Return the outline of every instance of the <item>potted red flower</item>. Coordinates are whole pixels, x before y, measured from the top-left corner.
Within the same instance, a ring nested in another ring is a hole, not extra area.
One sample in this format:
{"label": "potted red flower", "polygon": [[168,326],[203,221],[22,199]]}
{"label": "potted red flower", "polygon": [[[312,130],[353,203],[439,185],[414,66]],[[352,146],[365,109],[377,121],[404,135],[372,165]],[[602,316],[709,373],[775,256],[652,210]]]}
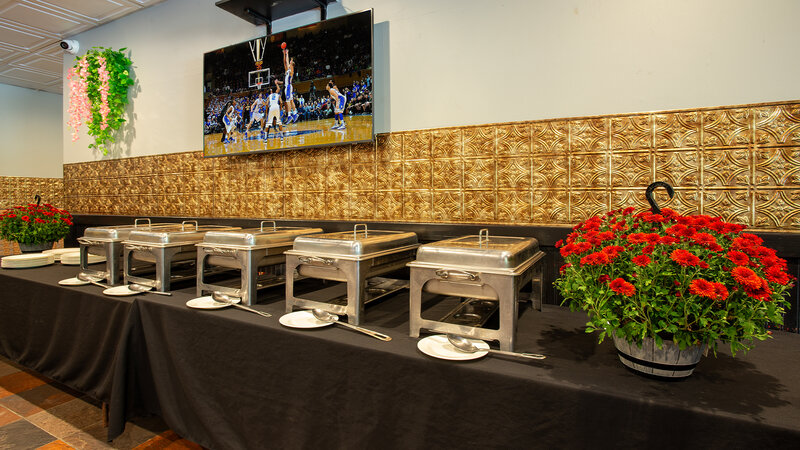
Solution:
{"label": "potted red flower", "polygon": [[785,262],[756,235],[744,232],[745,226],[724,222],[720,218],[703,215],[681,215],[669,209],[635,214],[632,207],[591,218],[577,225],[566,239],[555,244],[566,261],[555,284],[571,309],[587,311],[589,318],[587,332],[598,331],[600,343],[606,336],[614,338],[622,362],[633,369],[660,376],[681,377],[690,375],[706,348],[716,351],[717,341],[729,344],[733,354],[750,349],[755,341],[769,338],[768,323],[781,324],[787,303],[784,297],[793,284]]}
{"label": "potted red flower", "polygon": [[18,243],[21,251],[41,251],[52,247],[54,243],[67,235],[72,224],[72,216],[65,210],[59,209],[47,203],[40,205],[31,203],[26,206],[16,206],[0,213],[0,238]]}

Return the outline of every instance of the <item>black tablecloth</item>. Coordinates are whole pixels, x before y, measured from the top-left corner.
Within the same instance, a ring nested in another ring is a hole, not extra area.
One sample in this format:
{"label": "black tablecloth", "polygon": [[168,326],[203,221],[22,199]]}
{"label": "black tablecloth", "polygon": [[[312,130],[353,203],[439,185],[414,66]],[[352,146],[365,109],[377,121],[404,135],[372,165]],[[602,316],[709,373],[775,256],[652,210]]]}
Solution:
{"label": "black tablecloth", "polygon": [[337,326],[304,331],[282,327],[277,319],[283,312],[283,290],[271,289],[256,308],[275,314],[271,320],[236,309],[203,311],[186,308],[185,302],[194,297],[194,287],[175,291],[171,298],[150,294],[117,298],[104,297],[94,287],[62,288],[55,281],[75,273],[56,267],[20,271],[1,271],[0,340],[4,354],[46,374],[59,373],[75,387],[103,398],[109,385],[98,373],[108,374],[111,356],[118,347],[110,405],[110,437],[122,430],[125,420],[142,413],[157,413],[179,434],[209,448],[549,448],[792,447],[800,441],[800,335],[781,333],[734,360],[723,347],[717,357],[704,358],[690,378],[675,383],[638,376],[621,366],[611,342],[597,343],[594,335],[584,334],[585,315],[546,305],[542,312],[526,309],[520,319],[517,349],[548,354],[547,360],[530,362],[491,356],[468,362],[441,361],[422,354],[408,335],[407,293],[401,293],[367,309],[366,325],[395,338],[387,343]]}
{"label": "black tablecloth", "polygon": [[76,276],[79,270],[77,266],[64,266],[58,264],[46,267],[29,269],[0,269],[0,351],[4,356],[70,387],[105,402],[110,399],[114,357],[132,304],[132,297],[109,297],[102,294],[102,288],[93,285],[74,287],[58,286],[57,281]]}

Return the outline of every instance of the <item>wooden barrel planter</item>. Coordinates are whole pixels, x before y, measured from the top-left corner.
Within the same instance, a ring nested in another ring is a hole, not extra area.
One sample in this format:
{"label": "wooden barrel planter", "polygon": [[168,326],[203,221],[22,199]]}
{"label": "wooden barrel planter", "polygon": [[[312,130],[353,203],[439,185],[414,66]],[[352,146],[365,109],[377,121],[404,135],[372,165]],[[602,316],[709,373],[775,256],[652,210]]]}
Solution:
{"label": "wooden barrel planter", "polygon": [[625,338],[621,338],[614,335],[613,337],[620,361],[629,368],[640,373],[657,377],[676,379],[690,376],[703,355],[706,346],[693,346],[683,350],[671,341],[663,340],[662,349],[658,347],[652,338],[644,338],[641,347],[634,343],[629,343]]}

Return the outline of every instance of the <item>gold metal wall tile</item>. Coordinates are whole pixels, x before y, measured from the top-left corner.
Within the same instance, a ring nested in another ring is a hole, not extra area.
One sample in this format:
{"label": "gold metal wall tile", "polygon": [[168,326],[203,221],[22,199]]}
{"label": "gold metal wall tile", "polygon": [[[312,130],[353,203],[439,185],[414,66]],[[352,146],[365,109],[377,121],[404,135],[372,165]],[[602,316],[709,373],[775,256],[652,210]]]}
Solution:
{"label": "gold metal wall tile", "polygon": [[[265,154],[264,158],[265,160],[265,169],[276,169],[285,167],[285,156],[286,152],[270,152]],[[213,159],[218,159],[217,157]]]}
{"label": "gold metal wall tile", "polygon": [[264,188],[265,192],[274,193],[280,193],[284,191],[284,169],[281,167],[277,168],[270,168],[266,169],[264,176],[265,181]]}
{"label": "gold metal wall tile", "polygon": [[531,188],[532,178],[532,163],[530,157],[517,157],[513,158],[497,158],[496,162],[497,174],[497,185],[498,189],[512,189],[527,190]]}
{"label": "gold metal wall tile", "polygon": [[287,216],[284,211],[284,201],[285,195],[282,193],[276,193],[270,192],[263,195],[263,210],[262,216],[266,219],[279,219]]}
{"label": "gold metal wall tile", "polygon": [[316,165],[307,167],[306,171],[307,177],[305,186],[305,190],[313,190],[324,191],[327,183],[327,177],[329,174],[330,167]]}
{"label": "gold metal wall tile", "polygon": [[652,115],[648,114],[644,115],[639,115],[612,117],[609,122],[610,130],[610,149],[616,152],[620,151],[649,149],[653,148],[654,133]]}
{"label": "gold metal wall tile", "polygon": [[346,219],[350,216],[349,211],[349,198],[347,192],[339,191],[341,192],[328,192],[324,194],[324,200],[326,205],[325,218],[327,220],[342,220]]}
{"label": "gold metal wall tile", "polygon": [[553,155],[545,157],[536,155],[532,159],[532,187],[536,189],[553,189],[566,188],[569,184],[569,161],[567,155]]}
{"label": "gold metal wall tile", "polygon": [[332,147],[327,150],[327,165],[347,165],[351,163],[351,145],[343,145],[341,146]]}
{"label": "gold metal wall tile", "polygon": [[587,219],[595,215],[600,215],[605,213],[609,208],[610,199],[609,192],[602,190],[589,190],[575,189],[570,192],[570,222],[576,223]]}
{"label": "gold metal wall tile", "polygon": [[702,204],[702,213],[707,215],[722,217],[723,220],[730,222],[744,224],[749,226],[752,225],[752,212],[754,198],[751,191],[747,189],[704,189],[702,193],[703,197]]}
{"label": "gold metal wall tile", "polygon": [[457,222],[463,220],[463,193],[461,190],[447,191],[440,191],[434,190],[432,193],[432,220],[439,222]]}
{"label": "gold metal wall tile", "polygon": [[210,193],[201,193],[196,196],[197,202],[198,202],[196,208],[198,217],[214,217],[214,195]]}
{"label": "gold metal wall tile", "polygon": [[496,195],[494,191],[488,190],[465,190],[463,194],[464,198],[464,220],[468,222],[495,222]]}
{"label": "gold metal wall tile", "polygon": [[[289,150],[291,151],[283,152],[285,156],[285,167],[289,168],[292,167],[301,167],[308,164],[308,157],[305,156],[305,150]],[[229,159],[227,158],[220,158],[223,159]]]}
{"label": "gold metal wall tile", "polygon": [[573,120],[569,122],[570,143],[570,152],[603,152],[608,150],[609,142],[609,128],[608,119],[604,118],[592,118],[588,119],[583,119]]}
{"label": "gold metal wall tile", "polygon": [[497,215],[496,220],[505,223],[526,223],[531,221],[532,213],[532,191],[525,189],[516,190],[497,191]]}
{"label": "gold metal wall tile", "polygon": [[376,192],[369,191],[367,192],[351,192],[347,194],[350,206],[347,218],[357,220],[355,219],[366,220],[375,220],[376,203],[375,200],[376,196]]}
{"label": "gold metal wall tile", "polygon": [[569,194],[567,190],[560,189],[554,190],[536,189],[532,191],[532,211],[531,222],[540,224],[557,223],[569,223]]}
{"label": "gold metal wall tile", "polygon": [[[699,195],[697,189],[676,189],[674,197],[670,199],[663,189],[656,189],[654,192],[654,197],[659,207],[672,209],[682,214],[697,214],[700,210]],[[646,211],[650,211],[650,206],[646,199],[644,189],[639,188],[635,189],[616,189],[611,192],[611,209],[616,209],[632,207],[638,212]]]}
{"label": "gold metal wall tile", "polygon": [[305,210],[306,206],[306,194],[301,192],[287,192],[284,198],[285,205],[284,210],[284,214],[289,218],[306,218],[311,216],[306,214]]}
{"label": "gold metal wall tile", "polygon": [[703,125],[702,134],[702,145],[705,147],[717,147],[746,146],[752,142],[751,115],[751,111],[747,108],[735,108],[733,109],[725,109],[713,111],[704,111],[702,114]]}
{"label": "gold metal wall tile", "polygon": [[701,172],[700,161],[700,152],[696,150],[688,150],[684,151],[680,151],[660,152],[655,155],[655,180],[667,182],[674,187],[695,187],[700,185],[700,176]]}
{"label": "gold metal wall tile", "polygon": [[481,159],[466,159],[464,162],[464,185],[465,189],[491,189],[495,188],[496,178],[496,165],[494,159],[489,159],[483,158]]}
{"label": "gold metal wall tile", "polygon": [[376,186],[376,172],[374,163],[369,163],[365,164],[356,164],[352,165],[350,175],[350,189],[354,191],[374,191]]}
{"label": "gold metal wall tile", "polygon": [[656,114],[653,117],[655,131],[655,148],[669,149],[674,148],[696,148],[699,144],[699,140],[701,124],[700,112],[696,111],[688,112]]}
{"label": "gold metal wall tile", "polygon": [[432,169],[430,160],[413,160],[404,163],[403,188],[406,189],[428,189],[431,185],[431,173]]}
{"label": "gold metal wall tile", "polygon": [[307,184],[309,177],[309,169],[305,167],[295,167],[287,166],[285,170],[285,177],[284,188],[286,192],[298,192],[307,190]]}
{"label": "gold metal wall tile", "polygon": [[449,129],[433,130],[432,135],[431,154],[434,159],[447,158],[457,158],[462,156],[462,130],[457,128],[453,129]]}
{"label": "gold metal wall tile", "polygon": [[402,161],[403,134],[399,133],[392,134],[380,134],[376,136],[376,157],[378,162]]}
{"label": "gold metal wall tile", "polygon": [[530,155],[531,151],[531,125],[527,124],[518,124],[503,126],[498,126],[496,130],[497,140],[497,146],[496,153],[498,157],[522,157]]}
{"label": "gold metal wall tile", "polygon": [[627,152],[623,153],[611,153],[611,186],[616,188],[619,187],[642,187],[646,188],[653,180],[654,174],[652,156],[651,152]]}
{"label": "gold metal wall tile", "polygon": [[418,131],[412,132],[404,133],[403,142],[403,159],[406,160],[430,159],[431,155],[431,133],[427,131]]}
{"label": "gold metal wall tile", "polygon": [[789,189],[758,189],[754,192],[755,200],[755,214],[753,226],[757,228],[783,228],[792,229],[796,231],[800,230],[800,189],[794,188]]}
{"label": "gold metal wall tile", "polygon": [[378,174],[377,179],[377,191],[388,190],[402,189],[403,185],[403,164],[400,162],[382,162],[377,165]]}
{"label": "gold metal wall tile", "polygon": [[754,184],[760,187],[774,186],[775,187],[800,187],[800,148],[796,147],[783,148],[775,147],[768,148],[756,148],[754,151]]}
{"label": "gold metal wall tile", "polygon": [[354,164],[361,164],[374,163],[376,160],[376,155],[375,144],[371,143],[359,143],[353,145],[351,151],[351,162]]}
{"label": "gold metal wall tile", "polygon": [[703,150],[703,167],[701,184],[705,187],[748,187],[751,183],[751,153],[749,148],[729,148],[722,150]]}
{"label": "gold metal wall tile", "polygon": [[800,105],[795,104],[793,105],[776,105],[757,107],[753,108],[751,114],[753,115],[755,123],[755,143],[761,146],[790,145],[800,145]]}
{"label": "gold metal wall tile", "polygon": [[491,126],[477,127],[464,128],[462,132],[463,145],[462,152],[463,158],[481,158],[494,157],[495,153],[495,127]]}
{"label": "gold metal wall tile", "polygon": [[379,190],[376,199],[376,219],[386,221],[397,220],[403,216],[402,210],[403,208],[403,198],[402,191],[385,191]]}
{"label": "gold metal wall tile", "polygon": [[348,164],[333,164],[324,168],[326,178],[324,186],[326,191],[346,191],[350,188],[351,166]]}
{"label": "gold metal wall tile", "polygon": [[405,190],[403,193],[403,220],[412,221],[430,221],[432,217],[432,192],[429,190]]}
{"label": "gold metal wall tile", "polygon": [[577,189],[594,188],[604,188],[609,186],[610,167],[609,166],[609,157],[605,154],[579,154],[571,156],[570,163],[570,186]]}
{"label": "gold metal wall tile", "polygon": [[460,159],[435,159],[432,163],[432,185],[434,189],[463,189],[464,162]]}
{"label": "gold metal wall tile", "polygon": [[569,150],[569,126],[567,122],[563,121],[547,121],[543,122],[535,122],[531,124],[532,143],[531,150],[534,155],[551,154],[566,154]]}

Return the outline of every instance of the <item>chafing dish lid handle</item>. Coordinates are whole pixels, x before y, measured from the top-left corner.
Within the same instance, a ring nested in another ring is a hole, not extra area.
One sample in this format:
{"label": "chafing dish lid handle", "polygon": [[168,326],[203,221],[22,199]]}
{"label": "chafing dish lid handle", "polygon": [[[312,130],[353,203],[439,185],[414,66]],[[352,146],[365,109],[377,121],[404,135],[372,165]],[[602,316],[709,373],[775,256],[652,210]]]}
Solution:
{"label": "chafing dish lid handle", "polygon": [[193,224],[195,229],[198,229],[199,227],[198,222],[195,220],[187,220],[182,222],[182,231],[185,231],[186,229],[186,225],[189,224]]}
{"label": "chafing dish lid handle", "polygon": [[147,222],[147,226],[148,228],[151,227],[151,219],[149,218],[136,218],[134,222],[134,227],[137,228],[139,227],[139,222],[141,221],[145,221]]}
{"label": "chafing dish lid handle", "polygon": [[365,239],[368,235],[367,224],[356,224],[354,227],[354,233],[353,231],[354,239],[357,239],[357,235],[359,228],[359,227],[363,227],[363,231]]}
{"label": "chafing dish lid handle", "polygon": [[276,221],[261,221],[260,225],[260,229],[263,233],[264,229],[264,224],[267,223],[271,223],[272,225],[272,231],[277,231]]}
{"label": "chafing dish lid handle", "polygon": [[481,229],[479,232],[479,236],[478,243],[479,247],[482,247],[484,243],[488,244],[489,240],[489,230],[487,229]]}

